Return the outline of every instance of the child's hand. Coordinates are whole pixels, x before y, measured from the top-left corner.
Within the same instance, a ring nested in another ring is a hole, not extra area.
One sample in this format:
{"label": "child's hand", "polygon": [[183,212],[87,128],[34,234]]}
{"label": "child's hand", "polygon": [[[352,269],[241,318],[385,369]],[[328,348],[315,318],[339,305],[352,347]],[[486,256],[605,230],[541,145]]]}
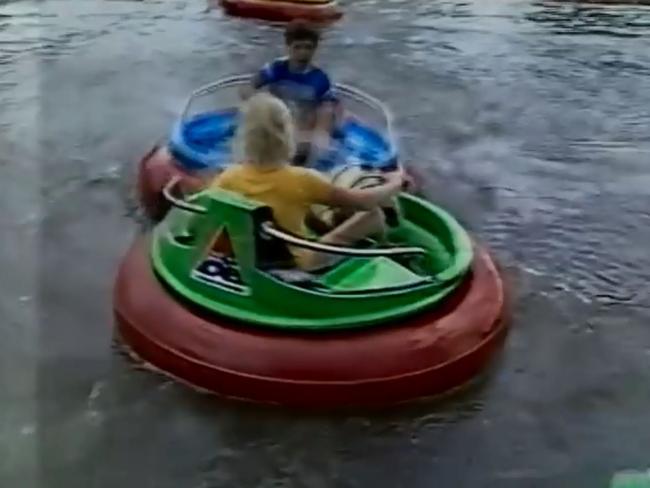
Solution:
{"label": "child's hand", "polygon": [[402,191],[409,192],[413,192],[417,190],[418,186],[415,178],[411,172],[410,172],[405,165],[400,165],[399,169],[398,171],[401,177],[401,187]]}
{"label": "child's hand", "polygon": [[245,85],[240,88],[238,92],[240,100],[240,101],[245,102],[255,93],[255,90],[252,85]]}
{"label": "child's hand", "polygon": [[312,139],[312,144],[319,152],[323,152],[329,149],[330,143],[330,137],[328,133],[324,131],[318,131],[313,134]]}
{"label": "child's hand", "polygon": [[397,185],[401,190],[406,191],[410,190],[414,185],[414,181],[412,177],[400,166],[396,171],[390,173],[388,176],[389,181]]}
{"label": "child's hand", "polygon": [[416,187],[416,183],[415,180],[412,175],[407,172],[403,170],[402,175],[402,187],[403,191],[408,192],[414,191]]}

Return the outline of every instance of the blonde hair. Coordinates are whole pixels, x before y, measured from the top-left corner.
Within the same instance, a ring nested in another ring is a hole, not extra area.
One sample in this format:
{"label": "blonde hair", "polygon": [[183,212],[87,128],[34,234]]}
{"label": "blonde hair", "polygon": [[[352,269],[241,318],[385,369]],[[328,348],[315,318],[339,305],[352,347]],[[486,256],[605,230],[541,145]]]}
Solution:
{"label": "blonde hair", "polygon": [[294,137],[294,128],[291,114],[284,102],[268,93],[261,92],[253,95],[245,104],[242,110],[242,116],[237,133],[237,150],[245,161],[256,164],[276,164],[289,162],[294,153],[295,148]]}

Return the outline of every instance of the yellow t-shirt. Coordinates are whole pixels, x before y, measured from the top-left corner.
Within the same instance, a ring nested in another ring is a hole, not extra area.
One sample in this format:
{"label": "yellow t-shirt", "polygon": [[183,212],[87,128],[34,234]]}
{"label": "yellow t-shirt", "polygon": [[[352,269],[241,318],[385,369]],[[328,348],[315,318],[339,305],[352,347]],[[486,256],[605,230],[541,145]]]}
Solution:
{"label": "yellow t-shirt", "polygon": [[272,209],[275,220],[280,227],[292,233],[302,236],[306,236],[305,218],[311,206],[318,203],[325,203],[331,193],[333,186],[315,171],[288,165],[278,167],[266,168],[249,164],[238,164],[228,168],[215,179],[211,186],[220,188],[238,193],[250,199],[267,205]]}

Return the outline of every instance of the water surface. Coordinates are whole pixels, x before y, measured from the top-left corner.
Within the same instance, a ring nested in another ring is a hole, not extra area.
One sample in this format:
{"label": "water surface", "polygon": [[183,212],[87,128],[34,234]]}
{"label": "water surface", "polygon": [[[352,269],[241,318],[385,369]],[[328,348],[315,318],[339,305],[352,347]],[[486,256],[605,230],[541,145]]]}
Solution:
{"label": "water surface", "polygon": [[228,19],[199,1],[44,0],[0,5],[0,264],[1,357],[0,362],[0,486],[11,488],[136,487],[166,488],[275,487],[604,487],[615,470],[646,467],[650,433],[650,359],[649,300],[650,182],[648,128],[650,121],[650,10],[640,7],[578,7],[569,3],[394,0],[346,2],[347,18],[326,33],[320,60],[338,80],[359,86],[393,106],[404,152],[426,179],[428,197],[450,209],[494,251],[515,288],[514,326],[499,361],[486,383],[446,402],[378,414],[312,415],[219,402],[136,368],[112,347],[111,287],[116,267],[136,229],[131,188],[134,163],[169,126],[190,90],[217,77],[251,70],[280,52],[281,32],[262,23]]}

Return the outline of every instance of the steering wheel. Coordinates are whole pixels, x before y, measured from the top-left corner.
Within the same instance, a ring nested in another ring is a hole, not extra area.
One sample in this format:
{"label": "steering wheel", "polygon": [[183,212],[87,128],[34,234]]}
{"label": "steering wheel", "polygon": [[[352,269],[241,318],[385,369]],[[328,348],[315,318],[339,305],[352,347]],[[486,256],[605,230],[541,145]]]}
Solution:
{"label": "steering wheel", "polygon": [[[385,184],[387,180],[383,175],[377,174],[365,174],[357,178],[350,186],[350,188],[366,189],[376,187]],[[394,207],[382,207],[383,212],[388,226],[393,227],[397,227],[399,224],[399,215],[397,211]],[[335,176],[333,181],[335,181],[340,174]]]}

